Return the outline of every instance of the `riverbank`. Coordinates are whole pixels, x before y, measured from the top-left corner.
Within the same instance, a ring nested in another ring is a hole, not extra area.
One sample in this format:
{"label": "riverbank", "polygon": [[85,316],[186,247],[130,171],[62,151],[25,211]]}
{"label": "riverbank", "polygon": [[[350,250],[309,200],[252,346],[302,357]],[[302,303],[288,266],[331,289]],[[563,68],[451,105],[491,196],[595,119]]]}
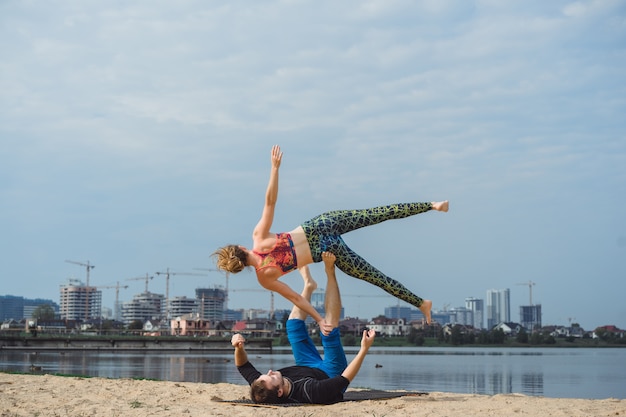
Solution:
{"label": "riverbank", "polygon": [[[0,336],[0,350],[35,351],[70,351],[75,350],[88,351],[92,350],[99,351],[190,351],[213,352],[217,351],[232,352],[232,346],[229,339],[220,338],[192,337],[148,337],[144,336],[128,337],[113,336],[107,337],[84,337],[80,336],[50,337],[41,336],[36,337]],[[272,353],[273,347],[273,340],[268,338],[253,338],[248,343],[248,350],[254,352]]]}
{"label": "riverbank", "polygon": [[284,407],[276,408],[254,407],[220,402],[216,400],[235,400],[247,397],[248,386],[222,383],[215,384],[119,379],[90,378],[0,373],[0,417],[61,416],[83,416],[106,417],[115,416],[136,417],[149,415],[198,417],[203,416],[253,417],[310,416],[322,417],[347,416],[378,416],[395,417],[411,415],[446,416],[568,416],[572,417],[607,416],[626,416],[626,400],[614,399],[591,400],[533,397],[515,394],[486,396],[433,392],[426,395],[354,402],[344,402],[328,406]]}

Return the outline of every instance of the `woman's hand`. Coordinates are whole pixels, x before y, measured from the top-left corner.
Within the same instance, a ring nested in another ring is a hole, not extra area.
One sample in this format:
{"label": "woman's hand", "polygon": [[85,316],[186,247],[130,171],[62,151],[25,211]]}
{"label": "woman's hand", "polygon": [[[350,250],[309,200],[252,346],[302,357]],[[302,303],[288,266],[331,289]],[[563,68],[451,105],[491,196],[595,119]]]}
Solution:
{"label": "woman's hand", "polygon": [[282,156],[283,154],[281,150],[280,149],[279,145],[275,145],[272,147],[271,156],[271,162],[273,167],[275,168],[279,168],[282,160]]}
{"label": "woman's hand", "polygon": [[334,328],[331,324],[328,323],[324,320],[322,320],[318,322],[318,323],[320,330],[320,332],[327,337]]}
{"label": "woman's hand", "polygon": [[256,249],[260,243],[269,237],[274,217],[275,206],[277,202],[278,194],[279,169],[282,159],[282,153],[278,145],[273,145],[271,152],[271,166],[269,182],[266,190],[265,201],[263,211],[260,219],[253,231],[253,249]]}

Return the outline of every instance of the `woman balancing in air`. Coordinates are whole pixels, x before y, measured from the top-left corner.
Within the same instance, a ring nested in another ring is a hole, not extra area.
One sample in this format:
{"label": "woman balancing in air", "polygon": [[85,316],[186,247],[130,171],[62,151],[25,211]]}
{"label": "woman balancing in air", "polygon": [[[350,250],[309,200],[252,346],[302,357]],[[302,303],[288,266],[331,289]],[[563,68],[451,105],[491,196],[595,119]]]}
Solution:
{"label": "woman balancing in air", "polygon": [[382,273],[353,251],[344,242],[341,235],[351,231],[392,219],[399,219],[433,210],[448,212],[448,201],[438,202],[403,203],[358,210],[339,210],[327,212],[305,222],[288,233],[274,233],[270,231],[273,222],[278,193],[279,171],[283,153],[276,144],[271,150],[271,171],[262,215],[252,234],[253,246],[251,250],[239,245],[228,245],[217,250],[214,254],[217,258],[217,268],[232,273],[237,273],[249,266],[254,267],[259,283],[266,289],[278,293],[307,313],[318,323],[322,332],[327,335],[332,329],[306,299],[279,280],[284,275],[308,264],[322,261],[321,254],[325,251],[332,252],[336,257],[336,266],[346,274],[378,286],[388,293],[417,307],[424,315],[430,324],[432,302],[421,298],[410,291],[397,281]]}

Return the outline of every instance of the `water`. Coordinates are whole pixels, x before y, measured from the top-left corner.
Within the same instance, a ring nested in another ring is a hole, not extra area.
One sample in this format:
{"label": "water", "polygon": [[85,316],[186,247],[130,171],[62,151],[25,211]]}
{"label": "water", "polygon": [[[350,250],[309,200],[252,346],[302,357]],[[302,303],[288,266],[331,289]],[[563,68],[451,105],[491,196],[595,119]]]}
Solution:
{"label": "water", "polygon": [[[549,348],[372,348],[352,386],[378,389],[487,394],[518,393],[534,396],[599,399],[610,398],[626,398],[626,349],[614,348]],[[38,372],[119,378],[145,378],[161,380],[212,383],[222,382],[245,384],[232,362],[232,353],[110,352],[79,351],[75,352],[21,352],[0,350],[0,371],[31,372],[31,364],[42,368]],[[292,365],[293,361],[290,351],[279,350],[273,354],[250,354],[250,361],[262,372]],[[355,352],[352,348],[346,348],[349,361]]]}

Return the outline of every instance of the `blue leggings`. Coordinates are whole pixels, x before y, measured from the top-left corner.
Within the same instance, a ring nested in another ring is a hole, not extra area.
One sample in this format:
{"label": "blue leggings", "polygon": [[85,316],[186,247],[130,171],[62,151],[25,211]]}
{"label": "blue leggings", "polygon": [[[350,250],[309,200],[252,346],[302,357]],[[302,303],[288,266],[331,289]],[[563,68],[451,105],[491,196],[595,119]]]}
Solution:
{"label": "blue leggings", "polygon": [[387,220],[404,218],[432,210],[432,203],[403,203],[358,210],[339,210],[327,212],[305,222],[301,225],[306,235],[314,262],[322,262],[321,254],[325,251],[332,252],[336,257],[336,264],[339,269],[348,275],[363,280],[379,287],[390,294],[418,308],[422,305],[423,299],[414,294],[399,282],[385,275],[348,247],[341,237],[342,234],[364,227],[377,224]]}
{"label": "blue leggings", "polygon": [[297,366],[305,366],[322,370],[331,378],[342,374],[347,366],[347,359],[341,341],[340,331],[338,327],[333,329],[328,336],[321,334],[321,338],[324,354],[324,358],[321,357],[309,334],[304,321],[300,319],[289,319],[286,323],[287,334]]}

